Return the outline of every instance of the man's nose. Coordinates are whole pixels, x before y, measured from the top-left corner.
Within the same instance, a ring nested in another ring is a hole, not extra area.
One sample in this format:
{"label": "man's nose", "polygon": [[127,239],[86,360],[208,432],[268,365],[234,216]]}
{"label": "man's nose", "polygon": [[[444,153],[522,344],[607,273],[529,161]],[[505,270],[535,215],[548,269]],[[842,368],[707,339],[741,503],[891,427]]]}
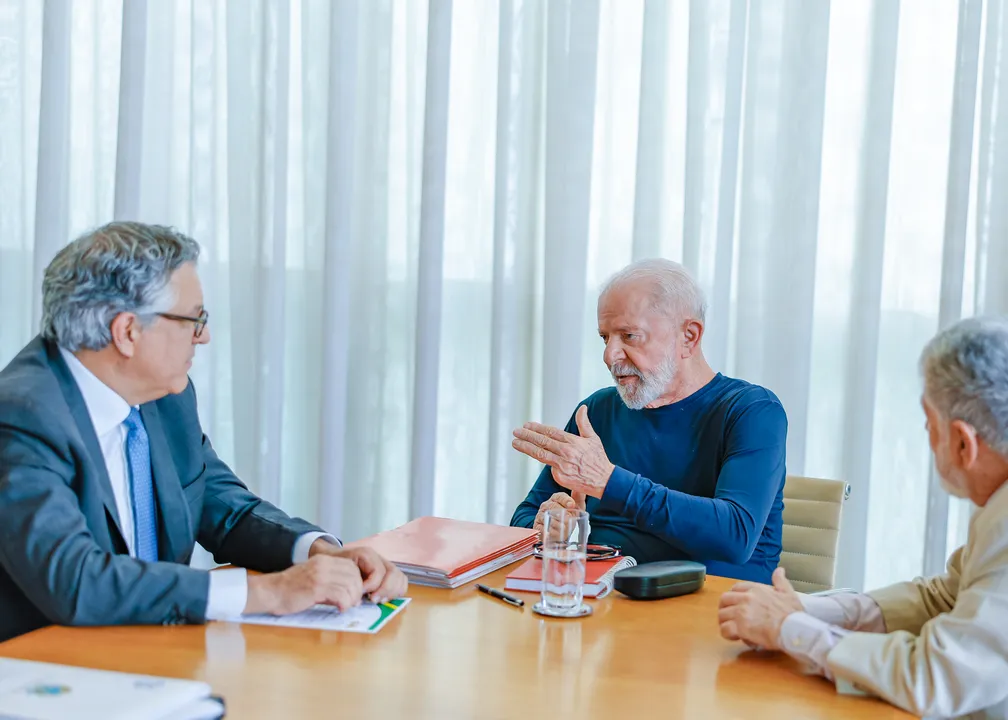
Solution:
{"label": "man's nose", "polygon": [[197,337],[194,336],[194,344],[201,345],[209,343],[211,338],[211,332],[208,324],[203,329],[199,336]]}
{"label": "man's nose", "polygon": [[606,345],[603,357],[605,364],[610,368],[614,363],[626,358],[621,345],[616,339],[611,339]]}

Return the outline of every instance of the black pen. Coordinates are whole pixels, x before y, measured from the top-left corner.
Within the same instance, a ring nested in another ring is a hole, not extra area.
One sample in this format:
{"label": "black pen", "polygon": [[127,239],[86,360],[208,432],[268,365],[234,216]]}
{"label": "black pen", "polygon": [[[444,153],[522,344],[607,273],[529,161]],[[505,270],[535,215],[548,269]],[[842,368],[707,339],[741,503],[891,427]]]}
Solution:
{"label": "black pen", "polygon": [[477,584],[476,588],[480,591],[516,607],[524,607],[524,601],[502,592],[498,590],[481,584]]}

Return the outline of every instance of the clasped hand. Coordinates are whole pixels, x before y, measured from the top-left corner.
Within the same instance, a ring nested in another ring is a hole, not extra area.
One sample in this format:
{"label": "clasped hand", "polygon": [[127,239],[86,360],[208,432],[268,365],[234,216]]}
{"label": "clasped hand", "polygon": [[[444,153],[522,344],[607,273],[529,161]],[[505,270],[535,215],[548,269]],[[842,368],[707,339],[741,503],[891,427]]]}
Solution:
{"label": "clasped hand", "polygon": [[268,613],[276,615],[287,615],[305,610],[316,604],[329,604],[345,611],[360,604],[365,596],[378,603],[388,599],[405,595],[408,585],[406,575],[372,549],[364,547],[342,548],[320,539],[313,544],[307,562],[297,564],[281,572],[261,575],[249,578],[247,603],[244,613]]}
{"label": "clasped hand", "polygon": [[739,582],[720,598],[718,617],[722,636],[729,640],[741,640],[750,646],[770,650],[779,650],[781,629],[784,621],[791,613],[803,611],[803,606],[797,593],[786,578],[784,568],[778,568],[772,575],[772,586],[750,582]]}

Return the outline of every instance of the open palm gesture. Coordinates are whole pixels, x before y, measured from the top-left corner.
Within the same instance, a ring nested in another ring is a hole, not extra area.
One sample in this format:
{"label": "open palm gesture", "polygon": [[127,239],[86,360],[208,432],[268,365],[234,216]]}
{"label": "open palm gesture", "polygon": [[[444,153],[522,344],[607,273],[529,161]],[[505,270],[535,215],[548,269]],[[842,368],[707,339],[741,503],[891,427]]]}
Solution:
{"label": "open palm gesture", "polygon": [[587,408],[582,404],[574,416],[580,435],[569,433],[554,427],[532,422],[525,423],[522,427],[514,430],[512,444],[515,449],[551,467],[551,472],[556,483],[573,492],[597,498],[601,498],[615,466],[609,461],[601,441],[589,422]]}

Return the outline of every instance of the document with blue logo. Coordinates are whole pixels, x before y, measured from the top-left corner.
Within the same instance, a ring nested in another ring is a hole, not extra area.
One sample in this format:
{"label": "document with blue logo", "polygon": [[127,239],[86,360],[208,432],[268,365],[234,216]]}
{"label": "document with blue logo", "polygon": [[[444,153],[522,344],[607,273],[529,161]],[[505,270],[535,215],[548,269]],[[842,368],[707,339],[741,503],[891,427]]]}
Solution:
{"label": "document with blue logo", "polygon": [[[211,694],[211,687],[203,682],[140,675],[4,658],[0,658],[0,720],[15,718],[19,720],[53,720],[67,718],[86,720],[164,720],[168,718],[194,717],[187,709],[206,706]],[[204,711],[195,717],[213,717]]]}

